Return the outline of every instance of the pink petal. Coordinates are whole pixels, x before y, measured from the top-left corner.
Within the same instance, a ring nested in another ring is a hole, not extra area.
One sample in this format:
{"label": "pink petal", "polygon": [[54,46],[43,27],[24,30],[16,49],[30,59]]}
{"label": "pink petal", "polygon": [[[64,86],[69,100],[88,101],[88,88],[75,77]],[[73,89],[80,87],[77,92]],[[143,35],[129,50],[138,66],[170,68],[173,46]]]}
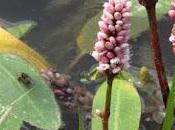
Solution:
{"label": "pink petal", "polygon": [[108,27],[109,31],[114,32],[115,31],[115,27],[113,25],[109,25]]}
{"label": "pink petal", "polygon": [[114,13],[114,17],[116,20],[120,20],[122,17],[121,13],[117,12]]}
{"label": "pink petal", "polygon": [[109,59],[105,56],[103,56],[100,58],[100,62],[104,64],[105,64],[109,63]]}
{"label": "pink petal", "polygon": [[116,47],[115,46],[114,51],[117,55],[119,54],[121,49],[119,48],[121,47]]}
{"label": "pink petal", "polygon": [[101,32],[98,32],[97,36],[98,38],[98,40],[103,40],[107,38],[108,37],[105,33]]}
{"label": "pink petal", "polygon": [[117,11],[121,11],[123,9],[123,5],[119,3],[118,2],[115,6],[115,10]]}
{"label": "pink petal", "polygon": [[111,42],[107,42],[106,41],[105,46],[108,50],[112,50],[114,47],[114,46]]}
{"label": "pink petal", "polygon": [[118,24],[116,25],[115,26],[116,31],[120,31],[122,29],[121,25]]}
{"label": "pink petal", "polygon": [[112,35],[109,39],[109,40],[112,44],[116,44],[116,41],[114,37]]}
{"label": "pink petal", "polygon": [[170,10],[168,13],[169,17],[174,20],[175,20],[175,10]]}
{"label": "pink petal", "polygon": [[103,41],[99,41],[95,43],[95,50],[99,52],[103,51],[105,48],[104,42]]}
{"label": "pink petal", "polygon": [[128,12],[126,12],[121,15],[125,18],[130,18],[132,15],[132,13]]}
{"label": "pink petal", "polygon": [[114,58],[115,56],[113,52],[107,52],[106,56],[110,59]]}
{"label": "pink petal", "polygon": [[112,20],[108,18],[103,15],[101,18],[106,24],[108,24],[113,25],[113,24]]}
{"label": "pink petal", "polygon": [[116,40],[120,43],[123,41],[124,37],[122,36],[117,36]]}
{"label": "pink petal", "polygon": [[93,51],[92,54],[93,57],[98,61],[99,61],[100,57],[98,52],[97,51]]}
{"label": "pink petal", "polygon": [[121,20],[117,20],[116,23],[118,25],[123,25],[123,21]]}
{"label": "pink petal", "polygon": [[110,3],[106,2],[104,4],[104,8],[107,10],[109,11],[107,12],[114,13],[115,9]]}
{"label": "pink petal", "polygon": [[108,31],[108,28],[104,21],[99,21],[98,24],[100,28],[101,31],[106,32]]}
{"label": "pink petal", "polygon": [[114,19],[113,15],[106,10],[103,10],[103,13],[105,17],[110,19],[110,20]]}
{"label": "pink petal", "polygon": [[170,42],[175,42],[175,36],[173,35],[171,35],[169,39]]}
{"label": "pink petal", "polygon": [[101,64],[97,67],[97,71],[98,70],[102,72],[110,68],[109,64]]}
{"label": "pink petal", "polygon": [[128,35],[128,31],[126,30],[122,30],[117,33],[118,36],[125,36],[127,33]]}
{"label": "pink petal", "polygon": [[116,58],[111,59],[110,62],[112,64],[118,64],[120,61],[120,59],[116,57]]}

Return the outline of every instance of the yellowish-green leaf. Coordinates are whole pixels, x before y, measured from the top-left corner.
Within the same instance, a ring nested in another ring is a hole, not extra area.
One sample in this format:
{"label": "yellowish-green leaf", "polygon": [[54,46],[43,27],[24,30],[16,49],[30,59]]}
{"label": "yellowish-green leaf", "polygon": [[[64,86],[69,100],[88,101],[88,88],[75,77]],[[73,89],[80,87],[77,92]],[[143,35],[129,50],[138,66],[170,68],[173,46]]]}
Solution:
{"label": "yellowish-green leaf", "polygon": [[2,28],[0,28],[0,53],[9,53],[17,55],[23,58],[29,62],[33,65],[38,69],[46,69],[50,67],[50,64],[38,53],[34,50],[32,49],[24,43],[18,39]]}

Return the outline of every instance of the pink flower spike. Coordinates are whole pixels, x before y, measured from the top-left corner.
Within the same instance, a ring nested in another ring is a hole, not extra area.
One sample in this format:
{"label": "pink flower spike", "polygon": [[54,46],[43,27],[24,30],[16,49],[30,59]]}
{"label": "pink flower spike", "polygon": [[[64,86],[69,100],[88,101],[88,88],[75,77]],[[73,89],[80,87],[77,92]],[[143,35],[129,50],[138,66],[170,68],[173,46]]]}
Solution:
{"label": "pink flower spike", "polygon": [[100,28],[101,31],[106,32],[108,31],[108,28],[105,22],[103,21],[99,21],[98,24]]}
{"label": "pink flower spike", "polygon": [[129,48],[129,44],[127,43],[123,43],[121,46],[122,50],[123,49]]}
{"label": "pink flower spike", "polygon": [[98,69],[101,73],[102,72],[109,69],[110,68],[109,64],[101,64],[97,67],[97,71]]}
{"label": "pink flower spike", "polygon": [[122,10],[123,9],[123,5],[119,3],[118,2],[115,6],[115,9],[117,12]]}
{"label": "pink flower spike", "polygon": [[121,13],[117,12],[114,13],[114,17],[116,20],[120,20],[122,17]]}
{"label": "pink flower spike", "polygon": [[173,35],[171,35],[169,39],[170,42],[175,42],[175,36]]}
{"label": "pink flower spike", "polygon": [[121,20],[119,20],[115,22],[117,23],[115,24],[119,25],[123,25],[123,21]]}
{"label": "pink flower spike", "polygon": [[175,21],[175,10],[170,10],[168,13],[169,17],[174,21]]}
{"label": "pink flower spike", "polygon": [[106,2],[105,1],[104,7],[107,11],[108,9],[108,12],[113,13],[115,10],[115,8],[110,4]]}
{"label": "pink flower spike", "polygon": [[108,26],[109,31],[114,32],[115,31],[115,27],[111,25]]}
{"label": "pink flower spike", "polygon": [[95,43],[95,50],[99,52],[103,51],[105,48],[104,42],[103,41],[99,41]]}
{"label": "pink flower spike", "polygon": [[125,18],[130,18],[132,15],[132,13],[128,12],[126,12],[121,15]]}
{"label": "pink flower spike", "polygon": [[101,18],[106,24],[108,24],[113,25],[113,24],[112,20],[108,18],[103,15]]}
{"label": "pink flower spike", "polygon": [[117,36],[116,40],[119,42],[122,42],[124,38],[123,36]]}
{"label": "pink flower spike", "polygon": [[112,6],[113,5],[115,4],[115,0],[109,0],[109,2]]}
{"label": "pink flower spike", "polygon": [[106,56],[110,59],[114,58],[115,56],[113,52],[107,52]]}
{"label": "pink flower spike", "polygon": [[128,34],[128,30],[122,30],[118,32],[118,36],[126,36],[124,35]]}
{"label": "pink flower spike", "polygon": [[119,47],[115,47],[114,50],[114,51],[116,54],[117,56],[119,54],[121,49]]}
{"label": "pink flower spike", "polygon": [[120,31],[122,29],[121,25],[118,24],[116,25],[115,26],[116,31]]}
{"label": "pink flower spike", "polygon": [[107,10],[103,10],[103,13],[105,17],[111,20],[115,19],[114,18],[113,15],[108,12]]}
{"label": "pink flower spike", "polygon": [[105,56],[103,56],[100,58],[100,62],[104,64],[105,64],[109,63],[109,59]]}
{"label": "pink flower spike", "polygon": [[97,51],[93,51],[92,54],[93,57],[98,61],[99,61],[100,57],[98,52]]}
{"label": "pink flower spike", "polygon": [[112,50],[114,47],[114,46],[111,42],[107,42],[106,41],[105,46],[108,50]]}
{"label": "pink flower spike", "polygon": [[97,36],[98,38],[98,40],[103,40],[107,38],[108,36],[103,32],[99,32]]}
{"label": "pink flower spike", "polygon": [[99,63],[99,67],[98,65],[97,69],[102,72],[109,70],[111,73],[116,74],[120,72],[120,71],[128,68],[129,66],[130,54],[128,41],[129,39],[129,35],[131,24],[130,17],[132,16],[131,9],[132,3],[126,0],[108,0],[104,5],[103,15],[101,17],[101,21],[98,22],[98,23],[100,30],[97,35],[97,42],[95,45],[95,50],[92,54],[92,55]]}
{"label": "pink flower spike", "polygon": [[112,35],[109,39],[109,40],[112,44],[116,44],[116,41],[114,37]]}
{"label": "pink flower spike", "polygon": [[110,60],[111,65],[112,64],[118,64],[120,61],[120,59],[116,57]]}
{"label": "pink flower spike", "polygon": [[132,2],[131,1],[127,1],[125,7],[131,9],[132,7]]}

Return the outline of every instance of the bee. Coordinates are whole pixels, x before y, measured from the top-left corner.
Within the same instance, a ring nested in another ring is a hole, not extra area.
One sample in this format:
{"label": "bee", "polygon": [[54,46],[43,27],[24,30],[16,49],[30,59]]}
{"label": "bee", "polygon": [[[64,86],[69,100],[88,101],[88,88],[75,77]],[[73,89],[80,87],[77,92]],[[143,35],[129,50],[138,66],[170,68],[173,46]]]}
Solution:
{"label": "bee", "polygon": [[27,74],[22,72],[18,78],[18,81],[26,85],[32,85],[33,83],[33,81],[31,77]]}

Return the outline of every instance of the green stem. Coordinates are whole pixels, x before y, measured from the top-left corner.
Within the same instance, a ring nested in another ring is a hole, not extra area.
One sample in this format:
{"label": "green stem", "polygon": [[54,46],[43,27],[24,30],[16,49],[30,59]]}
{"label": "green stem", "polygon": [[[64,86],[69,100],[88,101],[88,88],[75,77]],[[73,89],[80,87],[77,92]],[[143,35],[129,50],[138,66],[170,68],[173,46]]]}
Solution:
{"label": "green stem", "polygon": [[102,117],[103,130],[108,130],[108,126],[110,114],[111,99],[112,93],[112,85],[114,77],[113,74],[108,73],[107,76],[107,85],[106,98],[105,107]]}
{"label": "green stem", "polygon": [[174,73],[173,80],[170,92],[168,99],[166,111],[166,116],[165,116],[162,128],[162,130],[171,130],[173,126],[174,116],[174,107],[175,93],[175,75]]}

